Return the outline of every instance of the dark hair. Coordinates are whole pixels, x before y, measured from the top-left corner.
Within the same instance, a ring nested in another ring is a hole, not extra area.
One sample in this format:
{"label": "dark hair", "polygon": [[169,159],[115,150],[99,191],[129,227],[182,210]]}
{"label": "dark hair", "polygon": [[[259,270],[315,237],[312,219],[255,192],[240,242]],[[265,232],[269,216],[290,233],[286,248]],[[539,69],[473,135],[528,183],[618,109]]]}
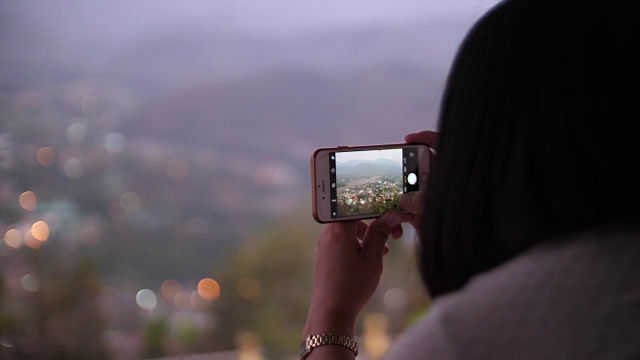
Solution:
{"label": "dark hair", "polygon": [[441,108],[438,150],[426,202],[419,251],[422,275],[432,297],[461,288],[473,275],[496,266],[539,243],[559,239],[569,234],[614,225],[637,227],[640,223],[640,134],[639,115],[640,95],[640,12],[635,1],[549,0],[513,0],[498,4],[475,25],[461,46],[449,76]]}

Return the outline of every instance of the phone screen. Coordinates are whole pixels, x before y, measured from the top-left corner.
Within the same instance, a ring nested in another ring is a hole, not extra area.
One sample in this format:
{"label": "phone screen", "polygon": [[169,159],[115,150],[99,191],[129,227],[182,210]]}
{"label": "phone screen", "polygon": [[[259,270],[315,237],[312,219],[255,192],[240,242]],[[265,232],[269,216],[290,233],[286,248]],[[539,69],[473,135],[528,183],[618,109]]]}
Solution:
{"label": "phone screen", "polygon": [[419,191],[418,147],[413,147],[371,150],[339,151],[329,153],[331,215],[332,218],[374,214],[379,214],[391,209],[399,209],[398,196],[403,192]]}

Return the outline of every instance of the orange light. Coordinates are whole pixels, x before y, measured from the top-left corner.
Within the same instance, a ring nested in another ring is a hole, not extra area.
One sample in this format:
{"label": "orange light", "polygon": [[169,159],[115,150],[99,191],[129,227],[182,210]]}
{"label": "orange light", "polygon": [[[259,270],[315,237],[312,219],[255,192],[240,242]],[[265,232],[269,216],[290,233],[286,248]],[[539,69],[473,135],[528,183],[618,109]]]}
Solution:
{"label": "orange light", "polygon": [[12,248],[19,248],[22,244],[22,235],[20,231],[16,229],[11,229],[7,230],[4,236],[4,240],[7,246],[11,247]]}
{"label": "orange light", "polygon": [[37,205],[37,199],[36,194],[32,191],[27,191],[22,193],[19,197],[19,203],[23,209],[27,210],[28,211],[34,211]]}
{"label": "orange light", "polygon": [[50,231],[48,224],[44,221],[39,221],[35,223],[34,223],[31,228],[31,233],[35,239],[42,241],[46,241],[49,237]]}
{"label": "orange light", "polygon": [[203,299],[212,301],[218,299],[220,295],[220,287],[218,283],[214,280],[209,278],[206,278],[201,280],[198,284],[198,293]]}
{"label": "orange light", "polygon": [[27,232],[24,237],[24,243],[29,247],[33,249],[37,249],[41,247],[42,246],[42,242],[35,238],[32,233],[31,231],[27,231]]}
{"label": "orange light", "polygon": [[37,160],[41,165],[45,167],[49,167],[54,163],[55,157],[55,151],[50,147],[43,147],[39,149],[38,149],[36,154]]}

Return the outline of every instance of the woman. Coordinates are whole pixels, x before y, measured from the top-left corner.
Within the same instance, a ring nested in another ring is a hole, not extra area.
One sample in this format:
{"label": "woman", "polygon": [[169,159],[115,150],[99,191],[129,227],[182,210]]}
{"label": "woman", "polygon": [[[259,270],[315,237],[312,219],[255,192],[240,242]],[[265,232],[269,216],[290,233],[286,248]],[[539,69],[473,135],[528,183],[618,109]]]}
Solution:
{"label": "woman", "polygon": [[[350,346],[356,317],[373,293],[379,281],[387,236],[398,233],[401,220],[419,226],[420,242],[418,249],[421,276],[434,301],[427,317],[398,338],[387,357],[394,359],[543,359],[640,358],[640,134],[638,102],[640,98],[640,11],[638,2],[617,0],[604,3],[592,0],[507,0],[494,7],[473,27],[459,50],[445,89],[439,125],[438,155],[424,202],[407,196],[400,201],[408,215],[390,211],[371,223],[338,223],[325,226],[318,240],[312,298],[303,337],[327,333],[339,333],[337,345],[316,346],[306,355],[307,359],[354,359]],[[406,136],[408,142],[419,141],[434,145],[435,133],[424,132]]]}

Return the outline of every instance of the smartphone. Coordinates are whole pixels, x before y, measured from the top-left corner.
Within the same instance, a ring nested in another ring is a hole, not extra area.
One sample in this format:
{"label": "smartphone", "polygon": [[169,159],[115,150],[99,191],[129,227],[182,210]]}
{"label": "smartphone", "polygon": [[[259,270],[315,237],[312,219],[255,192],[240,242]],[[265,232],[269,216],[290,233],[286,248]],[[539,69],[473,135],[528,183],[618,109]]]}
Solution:
{"label": "smartphone", "polygon": [[430,173],[431,151],[425,144],[389,144],[385,145],[355,146],[353,147],[343,146],[332,148],[321,148],[314,151],[311,158],[311,165],[313,217],[320,223],[376,218],[388,209],[399,209],[398,196],[403,193],[418,191],[426,186]]}

